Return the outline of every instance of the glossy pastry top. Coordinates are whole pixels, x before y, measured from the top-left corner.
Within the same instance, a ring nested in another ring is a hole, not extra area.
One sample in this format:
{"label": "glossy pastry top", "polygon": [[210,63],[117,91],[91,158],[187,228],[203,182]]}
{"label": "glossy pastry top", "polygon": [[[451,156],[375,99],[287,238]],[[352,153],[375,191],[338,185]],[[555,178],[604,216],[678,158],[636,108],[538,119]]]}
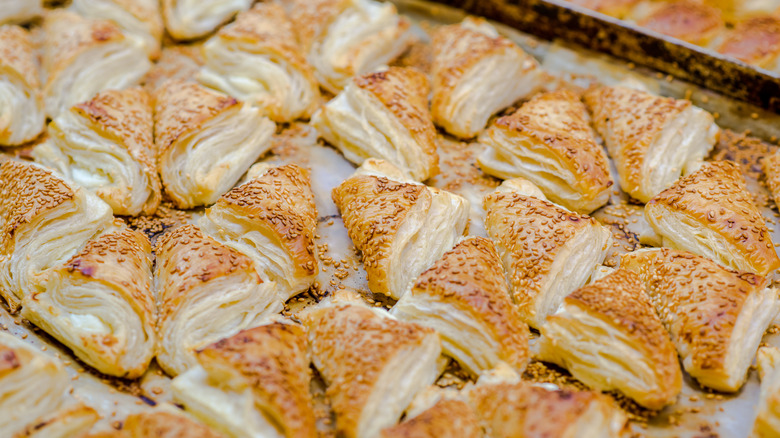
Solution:
{"label": "glossy pastry top", "polygon": [[695,0],[681,0],[664,3],[649,16],[639,21],[639,25],[663,34],[695,44],[704,44],[708,41],[719,31],[725,28],[725,24],[721,11],[716,8]]}
{"label": "glossy pastry top", "polygon": [[718,48],[719,53],[734,57],[744,62],[768,68],[772,68],[772,63],[780,54],[780,18],[774,16],[767,15],[749,18],[738,23]]}

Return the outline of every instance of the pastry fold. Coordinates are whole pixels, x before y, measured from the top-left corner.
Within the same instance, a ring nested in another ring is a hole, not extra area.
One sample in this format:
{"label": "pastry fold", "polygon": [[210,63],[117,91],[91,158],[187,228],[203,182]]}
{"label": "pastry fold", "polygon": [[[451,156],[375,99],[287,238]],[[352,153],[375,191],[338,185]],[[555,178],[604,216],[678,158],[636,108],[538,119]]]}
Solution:
{"label": "pastry fold", "polygon": [[81,188],[74,188],[47,170],[35,164],[10,160],[0,165],[0,228],[2,232],[0,243],[0,293],[15,313],[24,297],[38,290],[36,284],[49,270],[61,265],[73,256],[85,242],[112,226],[113,220],[110,207],[94,195]]}
{"label": "pastry fold", "polygon": [[[0,27],[0,145],[19,145],[34,139],[43,131],[45,124],[45,113],[43,96],[39,79],[39,70],[37,64],[35,50],[29,34],[23,27],[9,25]],[[0,4],[0,10],[4,9]]]}
{"label": "pastry fold", "polygon": [[485,221],[486,230],[496,245],[504,267],[512,296],[523,321],[535,328],[540,328],[545,322],[548,315],[554,313],[567,295],[585,284],[596,266],[603,262],[611,240],[611,232],[591,217],[568,211],[549,202],[508,190],[499,190],[485,197],[484,204],[487,213]]}
{"label": "pastry fold", "polygon": [[381,430],[396,423],[417,393],[434,382],[438,375],[437,362],[441,348],[438,334],[432,329],[410,323],[398,321],[383,310],[369,307],[356,296],[345,297],[342,291],[329,301],[322,302],[301,317],[308,329],[313,362],[327,386],[326,394],[336,415],[336,427],[338,435],[348,438],[371,438],[379,436]]}
{"label": "pastry fold", "polygon": [[127,37],[135,40],[140,44],[151,59],[159,58],[161,50],[161,44],[164,28],[159,0],[73,0],[70,8],[82,16],[95,19],[111,20],[120,27]]}
{"label": "pastry fold", "polygon": [[706,257],[731,268],[766,275],[780,267],[780,262],[764,218],[756,206],[737,165],[726,160],[705,163],[699,170],[679,180],[672,186],[652,199],[645,207],[645,217],[650,224],[663,238],[664,246],[688,251]]}
{"label": "pastry fold", "polygon": [[392,3],[369,0],[291,0],[286,6],[291,20],[294,24],[308,60],[315,70],[315,74],[322,87],[335,94],[345,87],[353,76],[365,74],[376,70],[380,67],[388,64],[403,53],[413,40],[409,21],[398,14],[396,7]]}
{"label": "pastry fold", "polygon": [[603,139],[609,153],[616,165],[621,188],[632,197],[645,202],[668,187],[683,174],[693,169],[707,156],[714,146],[719,130],[711,114],[692,105],[690,101],[656,96],[643,91],[621,86],[597,88],[586,93],[584,98],[592,114],[594,126]]}
{"label": "pastry fold", "polygon": [[493,369],[501,360],[520,372],[524,371],[528,358],[528,327],[522,321],[511,300],[500,259],[492,242],[482,237],[471,237],[462,241],[418,277],[410,291],[404,295],[391,310],[391,314],[401,320],[416,323],[437,330],[441,337],[443,353],[455,358],[462,367],[474,374]]}
{"label": "pastry fold", "polygon": [[276,283],[278,296],[284,301],[308,289],[313,282],[318,271],[318,261],[314,254],[316,229],[318,216],[308,170],[293,164],[270,168],[261,174],[222,196],[215,205],[207,209],[199,224],[202,230],[220,242],[235,249],[251,259],[258,274],[264,279]]}
{"label": "pastry fold", "polygon": [[207,347],[197,353],[199,365],[173,380],[174,397],[191,413],[226,436],[237,437],[274,436],[312,438],[317,437],[316,420],[313,408],[313,401],[309,389],[311,377],[306,332],[301,325],[290,322],[275,322],[244,331]]}
{"label": "pastry fold", "polygon": [[194,225],[184,225],[162,237],[156,247],[155,288],[158,294],[159,309],[158,328],[159,339],[157,361],[168,374],[175,376],[197,365],[195,350],[233,335],[244,329],[260,325],[264,319],[281,311],[283,304],[274,291],[275,285],[271,282],[265,282],[257,275],[251,259],[206,235]]}
{"label": "pastry fold", "polygon": [[780,18],[767,14],[748,18],[737,23],[717,49],[720,53],[759,67],[771,70],[777,69],[780,55]]}
{"label": "pastry fold", "polygon": [[348,160],[358,164],[369,158],[379,158],[394,164],[416,181],[423,181],[438,173],[438,155],[436,151],[436,132],[428,107],[429,84],[425,75],[411,68],[392,67],[387,70],[355,77],[340,94],[325,105],[312,119],[312,124],[323,138],[340,150]]}
{"label": "pastry fold", "polygon": [[139,232],[126,228],[104,234],[90,241],[67,262],[49,272],[45,279],[39,283],[36,291],[26,296],[23,302],[22,315],[67,346],[83,361],[104,374],[127,378],[135,378],[142,375],[154,355],[156,342],[155,325],[156,317],[152,275],[151,246],[146,236]]}
{"label": "pastry fold", "polygon": [[720,391],[733,392],[739,390],[746,378],[746,374],[765,331],[778,312],[778,301],[777,292],[768,286],[767,278],[750,273],[729,270],[708,259],[687,252],[663,248],[637,251],[624,255],[621,261],[621,267],[638,273],[664,325],[669,332],[683,363],[684,369],[702,385]]}
{"label": "pastry fold", "polygon": [[155,143],[158,154],[158,167],[163,186],[176,205],[182,209],[211,204],[235,185],[251,165],[272,146],[270,140],[275,131],[275,124],[261,115],[260,111],[233,98],[207,89],[197,84],[180,80],[172,80],[164,83],[155,94]]}
{"label": "pastry fold", "polygon": [[289,20],[281,5],[273,3],[259,3],[250,10],[239,14],[234,22],[224,27],[203,46],[204,66],[199,76],[200,82],[236,98],[259,107],[275,121],[286,122],[310,117],[320,100],[319,86],[312,68],[307,62],[297,41],[293,23]]}
{"label": "pastry fold", "polygon": [[190,40],[204,36],[213,31],[226,22],[239,12],[248,10],[255,0],[161,0],[163,18],[166,30],[175,40]]}
{"label": "pastry fold", "polygon": [[484,436],[480,423],[472,409],[464,400],[445,400],[439,401],[434,405],[421,413],[411,418],[407,417],[402,423],[382,430],[381,438],[480,438]]}
{"label": "pastry fold", "polygon": [[589,213],[604,205],[609,199],[610,189],[613,184],[605,151],[597,142],[589,123],[587,109],[575,93],[564,90],[538,95],[511,115],[499,118],[479,138],[479,142],[487,146],[484,152],[478,158],[479,165],[487,173],[505,179],[520,177],[528,179],[541,189],[548,199],[569,209],[583,213]]}
{"label": "pastry fold", "polygon": [[33,156],[38,162],[56,170],[68,180],[93,192],[112,207],[115,215],[152,215],[161,201],[160,184],[155,161],[156,157],[153,140],[153,120],[151,100],[147,92],[139,87],[123,90],[112,90],[101,92],[89,101],[78,104],[56,117],[48,127],[49,139],[33,149]]}
{"label": "pastry fold", "polygon": [[757,415],[751,436],[757,438],[777,438],[780,434],[780,351],[777,347],[765,346],[758,349],[756,360],[761,381],[759,400],[757,408]]}
{"label": "pastry fold", "polygon": [[0,0],[0,25],[8,23],[24,23],[37,17],[43,13],[43,0],[26,0],[22,1],[16,0]]}
{"label": "pastry fold", "polygon": [[455,245],[467,226],[469,205],[467,200],[457,195],[420,184],[399,182],[383,177],[359,175],[348,178],[332,191],[333,199],[340,211],[349,235],[357,249],[361,251],[370,289],[375,293],[386,294],[398,300],[411,286],[413,280]]}
{"label": "pastry fold", "polygon": [[541,329],[537,359],[557,364],[569,370],[574,377],[592,388],[604,391],[617,390],[649,409],[657,410],[674,403],[682,387],[682,376],[675,348],[644,289],[644,285],[636,273],[621,269],[575,291],[565,298],[557,312],[547,318],[547,322]]}
{"label": "pastry fold", "polygon": [[482,19],[467,18],[460,24],[444,26],[435,31],[432,42],[434,55],[432,70],[432,81],[433,97],[431,108],[434,122],[450,134],[462,138],[471,138],[483,130],[492,115],[508,107],[518,100],[531,96],[541,85],[540,69],[535,59],[526,53],[512,41],[499,35],[495,28]]}
{"label": "pastry fold", "polygon": [[54,118],[75,104],[89,100],[98,92],[111,89],[122,89],[138,84],[151,67],[143,47],[131,38],[126,36],[113,21],[83,18],[75,13],[60,8],[46,13],[43,25],[45,37],[43,64],[45,73],[44,98],[47,116]]}

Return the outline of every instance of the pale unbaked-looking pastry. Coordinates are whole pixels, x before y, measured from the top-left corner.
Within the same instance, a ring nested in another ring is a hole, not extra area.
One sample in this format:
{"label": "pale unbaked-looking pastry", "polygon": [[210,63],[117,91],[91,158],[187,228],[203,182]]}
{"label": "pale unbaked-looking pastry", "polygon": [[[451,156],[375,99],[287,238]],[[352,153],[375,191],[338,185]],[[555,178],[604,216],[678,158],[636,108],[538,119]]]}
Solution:
{"label": "pale unbaked-looking pastry", "polygon": [[89,18],[110,20],[117,24],[127,36],[136,40],[141,44],[149,57],[153,59],[159,58],[161,49],[161,42],[164,29],[159,0],[73,0],[70,7],[74,11],[81,15]]}
{"label": "pale unbaked-looking pastry", "polygon": [[43,13],[43,0],[0,0],[0,25],[8,23],[23,23],[35,18]]}
{"label": "pale unbaked-looking pastry", "polygon": [[144,373],[155,352],[156,341],[155,324],[155,297],[153,289],[151,248],[148,238],[142,233],[125,228],[104,234],[88,242],[80,251],[64,264],[51,271],[23,301],[22,315],[67,346],[83,361],[104,374],[127,378],[136,378]]}
{"label": "pale unbaked-looking pastry", "polygon": [[164,83],[155,94],[155,142],[158,154],[158,167],[164,189],[180,209],[215,203],[219,197],[230,189],[256,160],[271,147],[271,138],[275,131],[275,124],[261,114],[260,110],[228,96],[207,89],[195,83],[179,80],[171,80]]}
{"label": "pale unbaked-looking pastry", "polygon": [[351,240],[362,253],[362,258],[367,274],[369,288],[375,293],[385,294],[398,299],[410,288],[413,280],[455,245],[467,226],[469,206],[467,200],[457,195],[420,184],[399,182],[383,177],[361,175],[348,178],[333,190],[333,200],[340,211]]}
{"label": "pale unbaked-looking pastry", "polygon": [[547,322],[541,329],[538,359],[564,367],[576,378],[591,388],[604,391],[617,390],[647,408],[657,410],[675,402],[682,386],[682,376],[675,348],[644,289],[644,285],[636,273],[621,269],[575,291],[565,298],[557,312],[547,318]]}
{"label": "pale unbaked-looking pastry", "polygon": [[703,256],[735,269],[766,275],[780,267],[780,262],[764,218],[754,203],[752,196],[748,191],[745,180],[736,164],[728,161],[707,162],[697,171],[677,181],[673,186],[656,196],[646,205],[645,216],[649,223],[663,238],[664,246],[689,251]]}
{"label": "pale unbaked-looking pastry", "polygon": [[434,122],[449,133],[461,138],[471,138],[480,132],[493,114],[534,93],[541,85],[540,69],[535,59],[526,53],[512,41],[499,35],[495,28],[482,19],[468,18],[461,23],[438,28],[433,35],[434,59],[432,69],[432,78],[433,97],[431,109]]}
{"label": "pale unbaked-looking pastry", "polygon": [[138,84],[151,67],[144,48],[135,40],[126,36],[114,22],[106,20],[84,18],[75,13],[60,8],[46,13],[43,25],[45,36],[43,56],[43,64],[45,76],[44,87],[44,98],[47,115],[52,119],[75,104],[89,100],[98,92],[110,89],[122,89]]}
{"label": "pale unbaked-looking pastry", "polygon": [[778,302],[777,291],[770,287],[766,278],[750,273],[729,270],[706,258],[682,251],[664,248],[637,251],[624,255],[621,261],[621,267],[638,273],[662,321],[669,332],[680,356],[685,370],[702,385],[716,390],[731,392],[739,390],[746,378],[746,374],[756,352],[764,332],[778,312]]}
{"label": "pale unbaked-looking pastry", "polygon": [[536,96],[511,115],[499,118],[479,138],[479,142],[488,147],[478,158],[479,165],[486,173],[505,179],[520,177],[528,179],[541,189],[548,199],[569,209],[582,213],[590,213],[603,205],[609,200],[610,190],[613,184],[605,151],[596,141],[595,135],[590,126],[587,110],[577,95],[570,91],[564,90]]}
{"label": "pale unbaked-looking pastry", "polygon": [[75,105],[55,118],[48,126],[49,139],[34,148],[32,154],[37,161],[56,170],[68,180],[92,191],[112,207],[116,215],[154,214],[161,200],[160,183],[155,162],[156,156],[153,139],[153,120],[151,100],[147,92],[138,87],[122,90],[110,90],[99,93],[91,100]]}
{"label": "pale unbaked-looking pastry", "polygon": [[770,346],[765,346],[758,349],[756,360],[761,381],[759,401],[757,408],[757,415],[753,429],[752,437],[759,438],[775,438],[780,437],[780,349]]}
{"label": "pale unbaked-looking pastry", "polygon": [[410,24],[406,18],[400,16],[392,3],[369,0],[292,0],[285,4],[291,20],[295,26],[309,63],[314,67],[316,76],[322,87],[334,94],[346,86],[352,76],[360,75],[374,71],[378,68],[387,64],[403,53],[413,40],[413,36],[409,30]]}
{"label": "pale unbaked-looking pastry", "polygon": [[661,2],[658,6],[653,8],[652,12],[638,21],[639,26],[697,45],[706,45],[714,37],[726,27],[721,10],[696,0],[670,0],[672,1]]}
{"label": "pale unbaked-looking pastry", "polygon": [[327,386],[326,394],[336,415],[336,427],[338,435],[348,438],[373,438],[379,436],[381,430],[396,423],[417,393],[434,382],[438,375],[437,360],[441,352],[439,336],[433,329],[397,320],[381,309],[371,308],[353,296],[344,297],[344,291],[340,291],[333,298],[307,310],[301,317],[309,332],[313,362]]}
{"label": "pale unbaked-looking pastry", "polygon": [[45,114],[43,96],[40,88],[39,71],[35,57],[35,50],[29,34],[23,27],[9,25],[0,27],[0,145],[18,145],[33,140],[43,131],[45,124]]}
{"label": "pale unbaked-looking pastry", "polygon": [[261,277],[276,283],[277,292],[284,301],[308,289],[313,282],[318,271],[318,261],[314,254],[315,247],[314,236],[316,232],[318,215],[312,191],[309,171],[292,163],[285,166],[269,168],[254,178],[222,196],[213,207],[208,208],[199,222],[201,229],[222,243],[235,249],[252,259],[255,268]]}
{"label": "pale unbaked-looking pastry", "polygon": [[283,304],[274,291],[275,285],[271,282],[264,282],[258,275],[250,259],[237,251],[212,239],[194,225],[185,225],[165,235],[156,244],[155,289],[158,295],[158,327],[159,341],[157,361],[168,374],[175,376],[197,365],[195,350],[237,333],[241,330],[260,325],[264,319],[281,311]]}
{"label": "pale unbaked-looking pastry", "polygon": [[440,332],[443,353],[453,357],[467,370],[477,375],[493,368],[502,360],[520,372],[524,371],[528,358],[528,329],[515,308],[510,297],[500,259],[491,240],[480,237],[471,237],[462,241],[417,278],[412,288],[391,308],[391,314],[399,319],[430,327]]}
{"label": "pale unbaked-looking pastry", "polygon": [[306,333],[303,327],[297,323],[279,321],[244,331],[200,350],[197,354],[199,365],[174,380],[172,384],[175,399],[202,421],[229,437],[264,437],[313,438],[318,437],[312,397],[309,391],[311,377]]}
{"label": "pale unbaked-looking pastry", "polygon": [[780,55],[780,18],[770,15],[761,15],[751,17],[737,23],[717,49],[722,54],[730,56],[746,63],[769,69],[776,69]]}
{"label": "pale unbaked-looking pastry", "polygon": [[471,407],[464,400],[453,400],[443,399],[428,409],[413,417],[407,416],[402,423],[382,430],[381,437],[386,438],[480,438],[484,435],[479,421]]}
{"label": "pale unbaked-looking pastry", "polygon": [[86,241],[113,225],[111,207],[85,189],[74,188],[42,167],[32,163],[9,160],[0,165],[0,227],[2,234],[0,241],[0,293],[14,313],[18,308],[23,297],[37,290],[35,284],[47,271],[64,263],[76,253]]}
{"label": "pale unbaked-looking pastry", "polygon": [[523,320],[536,329],[544,324],[548,315],[553,314],[567,295],[585,284],[596,266],[604,260],[611,238],[611,232],[593,218],[568,211],[549,202],[515,192],[499,190],[485,197],[484,204],[487,214],[485,221],[486,230],[494,242],[503,263],[512,296]]}
{"label": "pale unbaked-looking pastry", "polygon": [[288,18],[281,5],[273,3],[259,3],[250,10],[239,14],[234,22],[220,29],[203,47],[204,66],[199,76],[199,82],[260,108],[275,121],[288,122],[301,117],[308,118],[314,111],[320,100],[319,86],[312,68],[307,62],[298,43],[293,24]]}
{"label": "pale unbaked-looking pastry", "polygon": [[162,12],[166,30],[176,40],[188,40],[201,37],[213,31],[221,25],[229,20],[237,13],[249,9],[255,0],[161,0]]}
{"label": "pale unbaked-looking pastry", "polygon": [[646,92],[622,86],[596,88],[585,94],[585,100],[591,111],[595,128],[600,133],[617,168],[621,188],[632,197],[645,202],[668,187],[683,174],[687,173],[706,157],[714,145],[719,130],[711,114],[692,105],[690,101],[656,96]]}
{"label": "pale unbaked-looking pastry", "polygon": [[425,75],[411,68],[392,67],[385,71],[371,73],[353,78],[343,91],[313,116],[312,124],[323,138],[340,150],[348,160],[358,164],[369,158],[379,158],[394,164],[416,181],[423,181],[438,173],[438,155],[436,151],[436,132],[428,107],[429,84]]}

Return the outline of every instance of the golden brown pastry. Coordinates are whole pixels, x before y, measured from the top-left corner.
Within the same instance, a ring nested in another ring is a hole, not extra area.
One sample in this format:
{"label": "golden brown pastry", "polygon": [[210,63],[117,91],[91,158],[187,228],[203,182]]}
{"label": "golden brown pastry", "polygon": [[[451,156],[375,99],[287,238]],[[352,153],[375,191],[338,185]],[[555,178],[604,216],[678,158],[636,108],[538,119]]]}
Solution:
{"label": "golden brown pastry", "polygon": [[762,166],[766,179],[766,184],[774,201],[776,206],[780,209],[780,152],[770,153],[763,158]]}
{"label": "golden brown pastry", "polygon": [[74,188],[47,170],[33,163],[9,160],[0,165],[0,228],[2,232],[0,243],[0,293],[14,313],[18,309],[22,298],[37,290],[36,283],[44,277],[46,272],[64,263],[74,255],[85,242],[112,226],[113,220],[110,207],[94,195],[81,188]]}
{"label": "golden brown pastry", "polygon": [[380,438],[478,438],[483,437],[483,432],[475,414],[469,405],[461,400],[439,400],[434,406],[411,418],[407,418],[400,424],[382,430]]}
{"label": "golden brown pastry", "polygon": [[383,177],[359,175],[347,179],[333,190],[333,199],[341,214],[350,237],[358,250],[362,251],[362,258],[367,274],[369,288],[375,293],[385,294],[398,299],[410,288],[414,279],[454,246],[458,238],[462,236],[467,225],[469,208],[468,201],[457,195],[420,184],[399,182]]}
{"label": "golden brown pastry", "polygon": [[611,240],[611,233],[593,218],[568,211],[549,202],[515,192],[499,190],[485,197],[484,204],[487,214],[484,226],[495,244],[504,266],[513,299],[524,322],[535,328],[540,328],[545,322],[547,316],[555,312],[566,296],[586,283],[594,268],[604,260]]}
{"label": "golden brown pastry", "polygon": [[24,23],[37,17],[43,13],[43,0],[0,0],[0,25],[8,23]]}
{"label": "golden brown pastry", "polygon": [[476,374],[492,369],[502,360],[520,372],[524,371],[528,358],[528,329],[515,308],[510,297],[500,259],[491,241],[481,237],[471,237],[462,241],[418,277],[410,291],[403,296],[391,310],[391,314],[401,320],[412,322],[435,329],[440,333],[443,353],[455,358],[464,369]]}
{"label": "golden brown pastry", "polygon": [[374,71],[400,56],[413,41],[413,34],[409,31],[410,23],[406,18],[400,16],[392,3],[369,0],[292,0],[284,3],[289,15],[296,28],[301,43],[308,60],[315,70],[315,74],[322,87],[335,94],[347,85],[352,77]]}
{"label": "golden brown pastry", "polygon": [[537,62],[510,40],[499,35],[495,28],[482,19],[468,18],[461,23],[438,28],[433,35],[434,59],[432,69],[432,78],[433,97],[431,109],[434,122],[449,133],[459,138],[470,138],[482,131],[491,116],[518,100],[531,96],[541,85],[540,69]]}
{"label": "golden brown pastry", "polygon": [[320,102],[319,86],[312,68],[307,62],[297,41],[293,25],[281,5],[273,3],[259,3],[250,10],[239,14],[234,22],[224,27],[203,46],[204,66],[199,76],[200,82],[236,98],[259,107],[276,122],[288,122],[298,118],[309,118]]}
{"label": "golden brown pastry", "polygon": [[134,379],[144,373],[155,352],[156,341],[155,326],[155,298],[152,286],[151,246],[146,236],[139,232],[124,228],[117,231],[104,234],[88,242],[81,251],[65,263],[52,270],[23,301],[23,316],[71,349],[83,361],[104,374]]}
{"label": "golden brown pastry", "polygon": [[780,10],[780,2],[777,0],[704,0],[705,3],[712,5],[722,10],[727,19],[731,21],[736,21],[752,17],[758,15],[774,14]]}
{"label": "golden brown pastry", "polygon": [[196,82],[204,61],[200,44],[196,44],[186,45],[180,44],[178,45],[163,47],[160,57],[147,74],[143,80],[144,86],[149,92],[153,94],[162,85],[169,80],[175,79],[186,80]]}
{"label": "golden brown pastry", "polygon": [[192,418],[179,408],[163,404],[158,404],[153,411],[131,414],[123,421],[121,430],[91,434],[86,438],[222,438],[222,436]]}
{"label": "golden brown pastry", "polygon": [[669,332],[680,356],[685,370],[702,385],[716,390],[731,392],[739,390],[746,378],[746,374],[765,331],[779,310],[777,292],[768,286],[767,278],[755,274],[729,270],[708,259],[686,252],[664,248],[637,251],[624,255],[621,261],[621,267],[638,273],[662,321]]}
{"label": "golden brown pastry", "polygon": [[255,0],[161,0],[162,12],[166,30],[176,40],[190,40],[204,36],[213,31],[233,17],[237,12],[248,10]]}
{"label": "golden brown pastry", "polygon": [[675,348],[670,339],[644,289],[644,285],[636,273],[621,269],[575,291],[565,298],[557,312],[547,318],[547,322],[541,329],[538,359],[564,367],[576,378],[591,388],[604,391],[617,390],[649,409],[658,410],[675,402],[682,386],[682,376]]}
{"label": "golden brown pastry", "polygon": [[276,291],[284,301],[308,289],[313,282],[318,271],[318,262],[314,254],[316,229],[318,216],[308,170],[293,164],[268,169],[248,182],[232,190],[220,198],[215,205],[207,209],[199,224],[202,229],[218,241],[237,250],[252,259],[255,269],[262,278],[276,283]]}
{"label": "golden brown pastry", "polygon": [[13,438],[63,438],[82,437],[100,418],[97,412],[92,408],[82,403],[73,401],[65,406],[45,416],[38,419],[27,426],[24,430],[13,436]]}
{"label": "golden brown pastry", "polygon": [[56,170],[68,180],[93,192],[111,206],[116,215],[154,214],[161,200],[160,183],[155,163],[156,155],[152,135],[153,121],[151,100],[147,92],[139,87],[123,90],[111,90],[98,93],[93,99],[76,105],[54,119],[48,126],[49,140],[33,148],[33,156],[38,162]]}
{"label": "golden brown pastry", "polygon": [[158,167],[163,186],[176,205],[182,209],[211,204],[236,184],[252,163],[271,147],[270,140],[275,131],[275,124],[263,116],[258,109],[225,95],[207,89],[197,84],[180,80],[171,80],[161,85],[155,96],[155,142],[158,153]]}
{"label": "golden brown pastry", "polygon": [[645,202],[668,187],[684,173],[688,172],[709,154],[716,140],[719,130],[711,114],[692,105],[689,101],[655,96],[646,92],[621,86],[596,88],[585,94],[585,100],[593,116],[594,126],[604,140],[610,156],[615,160],[621,188],[635,199]]}
{"label": "golden brown pastry", "polygon": [[125,35],[113,21],[84,18],[72,12],[61,9],[55,9],[46,13],[43,25],[45,36],[43,63],[45,74],[44,96],[46,112],[50,118],[54,118],[75,104],[89,100],[98,92],[110,89],[122,89],[138,84],[151,66],[143,47],[133,39]]}
{"label": "golden brown pastry", "polygon": [[195,350],[233,335],[244,329],[260,325],[264,319],[281,311],[283,304],[274,291],[275,285],[271,282],[265,282],[257,275],[251,259],[207,236],[194,225],[185,225],[165,235],[157,242],[155,276],[155,288],[158,294],[159,307],[158,332],[160,337],[157,362],[168,374],[175,376],[197,365]]}
{"label": "golden brown pastry", "polygon": [[73,0],[70,6],[72,10],[85,17],[96,19],[102,19],[111,20],[121,28],[125,35],[135,40],[142,46],[149,57],[153,59],[159,58],[161,49],[161,42],[164,29],[159,0]]}
{"label": "golden brown pastry", "polygon": [[[35,50],[29,34],[23,27],[9,25],[0,27],[0,145],[19,145],[34,139],[43,131],[45,124],[45,113],[37,63],[35,57]],[[3,10],[1,2],[0,10]]]}
{"label": "golden brown pastry", "polygon": [[780,267],[780,262],[765,221],[747,189],[745,180],[736,164],[726,161],[707,162],[697,171],[677,181],[673,186],[659,194],[646,205],[645,215],[649,223],[663,238],[664,246],[680,249],[704,256],[731,268],[766,275]]}
{"label": "golden brown pastry", "polygon": [[438,173],[438,155],[436,151],[436,132],[428,107],[429,84],[425,75],[411,68],[392,67],[387,70],[355,77],[338,96],[326,104],[312,119],[312,125],[319,131],[319,135],[340,150],[348,160],[358,164],[369,158],[380,158],[397,166],[413,179],[423,181]]}
{"label": "golden brown pastry", "polygon": [[483,154],[478,157],[479,166],[487,173],[505,179],[520,177],[528,179],[542,190],[548,199],[569,209],[582,213],[590,213],[605,204],[609,200],[610,189],[613,184],[605,151],[596,141],[595,135],[590,126],[586,107],[572,91],[563,90],[538,95],[511,115],[499,118],[479,136],[479,142],[487,146]]}
{"label": "golden brown pastry", "polygon": [[759,438],[776,438],[780,436],[780,372],[780,349],[770,346],[765,346],[758,349],[756,360],[758,367],[758,371],[761,381],[760,393],[758,405],[756,409],[758,413],[754,424],[752,437]]}
{"label": "golden brown pastry", "polygon": [[768,69],[775,69],[780,55],[780,18],[769,15],[759,15],[739,22],[729,33],[725,40],[717,49],[720,53],[732,57],[749,64]]}
{"label": "golden brown pastry", "polygon": [[570,3],[618,18],[624,18],[640,0],[566,0]]}
{"label": "golden brown pastry", "polygon": [[437,361],[441,348],[438,334],[432,329],[410,323],[398,321],[383,310],[369,307],[358,297],[347,295],[342,291],[328,301],[324,301],[303,315],[302,320],[309,330],[309,337],[314,364],[328,387],[326,392],[336,416],[336,427],[338,435],[348,438],[376,438],[382,429],[395,424],[417,393],[434,382],[438,375]]}
{"label": "golden brown pastry", "polygon": [[234,437],[276,436],[308,438],[317,438],[316,420],[313,408],[313,401],[309,389],[311,378],[306,333],[301,325],[290,322],[275,322],[244,331],[207,347],[197,353],[199,365],[173,380],[174,398],[199,419],[227,436]]}
{"label": "golden brown pastry", "polygon": [[661,3],[647,16],[638,21],[639,26],[697,45],[705,45],[726,27],[721,10],[696,0],[674,0]]}

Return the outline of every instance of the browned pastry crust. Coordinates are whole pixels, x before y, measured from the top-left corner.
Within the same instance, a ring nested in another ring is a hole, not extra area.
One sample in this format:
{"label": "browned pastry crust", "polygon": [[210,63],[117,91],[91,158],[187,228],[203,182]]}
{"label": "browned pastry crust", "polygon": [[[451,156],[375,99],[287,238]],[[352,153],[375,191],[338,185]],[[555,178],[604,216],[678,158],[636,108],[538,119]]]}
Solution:
{"label": "browned pastry crust", "polygon": [[222,438],[222,435],[218,434],[205,425],[191,419],[182,414],[178,414],[162,411],[155,411],[129,415],[122,424],[122,430],[90,434],[87,438]]}
{"label": "browned pastry crust", "polygon": [[639,21],[639,25],[649,29],[693,44],[702,45],[706,44],[726,26],[721,11],[714,7],[692,0],[679,0],[664,3],[650,15]]}
{"label": "browned pastry crust", "polygon": [[718,48],[718,52],[735,58],[741,61],[761,67],[771,69],[780,54],[780,18],[768,15],[748,18],[739,22],[729,34],[726,39]]}
{"label": "browned pastry crust", "polygon": [[567,0],[568,2],[608,15],[618,18],[624,18],[640,0]]}
{"label": "browned pastry crust", "polygon": [[[730,267],[765,275],[780,267],[780,262],[764,219],[753,201],[740,170],[734,163],[727,161],[716,161],[707,163],[696,172],[679,180],[671,187],[653,198],[646,206],[645,216],[654,228],[664,236],[664,243],[708,257]],[[699,242],[688,235],[702,233],[702,228],[724,243],[714,247],[709,241]],[[681,229],[679,224],[683,224],[694,229]]]}
{"label": "browned pastry crust", "polygon": [[12,25],[0,27],[0,66],[4,72],[8,71],[20,77],[28,84],[30,88],[36,90],[40,88],[39,71],[36,61],[34,47],[28,32],[23,27]]}
{"label": "browned pastry crust", "polygon": [[381,438],[478,438],[484,436],[478,419],[472,409],[466,402],[459,400],[441,400],[433,406],[420,414],[397,425],[383,430],[381,434]]}
{"label": "browned pastry crust", "polygon": [[45,115],[43,97],[40,87],[39,73],[34,46],[29,34],[24,28],[12,25],[0,26],[0,87],[3,91],[4,99],[4,108],[0,109],[0,145],[20,145],[34,139],[43,131],[45,124]]}
{"label": "browned pastry crust", "polygon": [[308,53],[311,47],[318,38],[325,32],[332,21],[344,10],[349,6],[351,0],[292,0],[287,7],[290,18],[295,25],[298,37],[305,51]]}
{"label": "browned pastry crust", "polygon": [[180,45],[170,46],[163,48],[159,59],[145,77],[143,81],[145,87],[151,94],[167,81],[176,79],[183,80],[195,81],[204,62],[202,55],[202,49],[200,45],[193,44],[191,45]]}
{"label": "browned pastry crust", "polygon": [[766,184],[778,209],[780,209],[780,152],[777,152],[764,156],[762,164],[766,180]]}

